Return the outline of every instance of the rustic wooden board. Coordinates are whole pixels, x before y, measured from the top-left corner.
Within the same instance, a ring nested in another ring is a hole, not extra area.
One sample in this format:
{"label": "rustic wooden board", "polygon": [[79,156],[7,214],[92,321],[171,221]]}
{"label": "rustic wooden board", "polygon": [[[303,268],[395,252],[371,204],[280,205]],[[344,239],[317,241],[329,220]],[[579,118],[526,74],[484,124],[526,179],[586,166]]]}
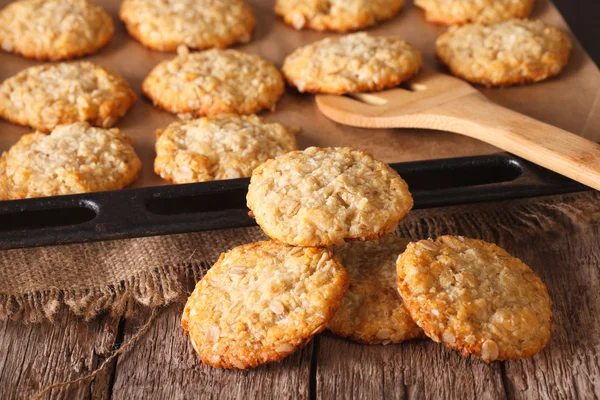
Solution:
{"label": "rustic wooden board", "polygon": [[553,302],[556,329],[549,347],[535,358],[517,362],[512,361],[504,363],[505,382],[507,394],[512,398],[544,398],[553,399],[596,398],[600,397],[600,299],[600,226],[596,225],[582,230],[565,232],[560,237],[552,238],[534,235],[528,238],[526,244],[509,243],[515,248],[514,253],[534,269],[546,284]]}
{"label": "rustic wooden board", "polygon": [[[473,357],[463,358],[458,354],[428,340],[414,341],[399,345],[381,346],[361,346],[327,334],[319,338],[316,378],[316,392],[319,398],[457,398],[527,398],[597,398],[600,394],[600,337],[600,266],[600,225],[595,225],[552,234],[521,234],[527,227],[502,226],[503,221],[499,219],[497,232],[482,227],[481,222],[486,217],[474,213],[460,216],[458,225],[449,225],[446,231],[498,242],[533,268],[547,285],[553,302],[556,330],[548,347],[536,357],[524,360],[487,364]],[[426,236],[444,233],[428,225],[422,233]],[[543,222],[544,215],[534,217]],[[513,229],[516,235],[506,234]],[[578,218],[574,209],[573,217]]]}
{"label": "rustic wooden board", "polygon": [[[424,218],[418,228],[412,228],[413,235],[424,237],[438,233],[459,233],[496,242],[529,264],[547,284],[552,300],[557,329],[546,349],[532,359],[486,364],[473,357],[467,358],[425,339],[397,345],[381,346],[358,345],[325,332],[304,349],[280,363],[242,372],[213,369],[200,364],[180,325],[181,303],[165,308],[131,352],[119,356],[112,377],[110,369],[91,382],[65,390],[55,390],[49,398],[178,399],[198,398],[349,399],[450,398],[463,399],[600,398],[600,246],[600,215],[594,224],[581,225],[568,223],[590,216],[568,203],[561,207],[565,229],[556,230],[548,216],[556,213],[555,205],[534,213],[523,208],[513,208],[513,202],[441,209],[416,212]],[[121,332],[117,334],[117,322],[105,317],[88,324],[67,314],[56,325],[44,324],[29,325],[9,320],[0,326],[0,398],[27,398],[44,385],[81,376],[101,362],[115,342],[127,342],[149,317],[149,310],[138,312],[121,326]],[[589,210],[600,210],[600,201],[597,195]],[[514,224],[514,215],[524,215],[523,223]],[[506,210],[506,215],[498,215],[497,210]],[[533,200],[519,201],[525,205]],[[490,224],[493,212],[495,220]]]}
{"label": "rustic wooden board", "polygon": [[[180,319],[183,308],[183,304],[177,304],[166,309],[160,314],[150,330],[142,337],[132,353],[119,357],[112,394],[114,399],[142,399],[151,398],[178,399],[245,399],[309,399],[309,375],[313,348],[311,344],[278,364],[273,364],[242,372],[215,369],[201,364],[187,337],[180,325]],[[125,322],[124,341],[128,340],[148,318],[150,312],[146,311]]]}
{"label": "rustic wooden board", "polygon": [[427,339],[413,341],[399,345],[377,346],[367,346],[356,344],[325,333],[320,338],[316,379],[317,399],[350,399],[354,398],[375,399],[386,399],[425,398],[438,399],[459,398],[468,393],[471,398],[492,399],[501,397],[504,393],[500,363],[488,365],[477,359],[463,359],[457,354]]}
{"label": "rustic wooden board", "polygon": [[[64,314],[54,323],[27,324],[10,321],[0,322],[0,387],[0,397],[4,399],[20,399],[29,398],[50,384],[75,379],[85,375],[96,368],[110,354],[117,339],[119,321],[106,316],[91,322],[85,322],[70,313]],[[113,368],[107,368],[92,381],[84,382],[70,387],[53,390],[48,399],[79,399],[84,398],[109,399]]]}

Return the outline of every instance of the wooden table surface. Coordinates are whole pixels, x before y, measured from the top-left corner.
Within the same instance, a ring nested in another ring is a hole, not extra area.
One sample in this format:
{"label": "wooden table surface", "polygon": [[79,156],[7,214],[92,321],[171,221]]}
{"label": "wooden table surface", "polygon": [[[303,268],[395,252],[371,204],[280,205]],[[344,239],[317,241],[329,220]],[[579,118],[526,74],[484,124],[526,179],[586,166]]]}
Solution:
{"label": "wooden table surface", "polygon": [[[161,310],[155,322],[130,352],[120,356],[92,380],[66,388],[53,390],[47,398],[139,399],[154,398],[177,399],[205,398],[326,399],[359,398],[370,399],[431,398],[482,399],[525,398],[600,398],[600,223],[572,224],[573,220],[581,217],[581,211],[568,203],[563,211],[564,223],[557,228],[548,222],[556,211],[550,206],[546,212],[528,216],[527,223],[511,226],[498,219],[497,229],[489,230],[490,210],[509,209],[519,202],[519,210],[533,199],[471,208],[468,212],[451,209],[429,210],[432,216],[448,216],[448,231],[495,241],[530,265],[546,283],[554,303],[553,309],[557,328],[548,347],[533,359],[486,364],[475,358],[466,358],[429,340],[413,341],[398,345],[380,346],[358,345],[326,333],[320,335],[302,350],[279,363],[244,372],[220,370],[202,366],[180,327],[181,302]],[[135,334],[149,316],[149,310],[139,310],[133,319],[124,320],[103,316],[90,323],[68,314],[62,315],[55,323],[27,324],[11,321],[0,322],[0,398],[28,398],[47,385],[84,376],[103,362],[108,355]],[[600,4],[595,0],[555,0],[558,6],[579,39],[598,63],[600,52],[595,25],[600,13]],[[600,210],[600,202],[594,201],[590,210]],[[531,229],[533,224],[546,232]],[[431,227],[423,226],[424,234]]]}
{"label": "wooden table surface", "polygon": [[[474,357],[464,358],[459,354],[429,340],[418,340],[396,345],[380,346],[359,345],[326,333],[320,335],[305,348],[281,362],[243,372],[215,369],[201,364],[179,324],[183,303],[178,303],[161,310],[156,320],[131,351],[122,355],[94,379],[65,389],[54,389],[47,398],[146,399],[238,398],[307,399],[354,398],[369,399],[434,398],[499,398],[600,398],[600,195],[596,194],[582,206],[577,196],[570,195],[562,206],[552,204],[533,211],[527,208],[537,200],[527,200],[420,211],[412,218],[419,221],[408,235],[415,237],[452,233],[494,241],[531,266],[547,285],[553,302],[556,330],[547,348],[532,359],[485,364]],[[55,323],[27,324],[10,321],[0,323],[0,398],[28,398],[46,385],[83,376],[101,363],[115,349],[134,335],[149,317],[149,310],[139,310],[132,319],[120,320],[105,316],[88,323],[66,313]]]}

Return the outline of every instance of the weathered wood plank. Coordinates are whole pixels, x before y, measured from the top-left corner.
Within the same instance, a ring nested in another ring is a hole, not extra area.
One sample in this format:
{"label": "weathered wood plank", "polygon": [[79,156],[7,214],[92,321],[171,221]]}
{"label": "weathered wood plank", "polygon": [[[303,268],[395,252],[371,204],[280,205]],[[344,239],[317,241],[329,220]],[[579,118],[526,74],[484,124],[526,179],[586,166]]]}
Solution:
{"label": "weathered wood plank", "polygon": [[[20,322],[8,321],[0,322],[0,396],[4,399],[18,399],[29,398],[48,385],[78,378],[87,374],[98,366],[111,352],[116,340],[119,321],[106,316],[91,322],[86,322],[70,313],[65,313],[53,324],[47,322],[36,324],[27,324]],[[97,375],[94,379],[64,388],[53,389],[46,399],[78,399],[82,398],[107,399],[109,395],[109,383],[112,372],[110,367]]]}
{"label": "weathered wood plank", "polygon": [[510,397],[520,399],[538,398],[555,399],[600,398],[600,226],[594,226],[579,230],[572,230],[567,234],[557,238],[550,238],[546,236],[532,236],[527,242],[520,245],[516,253],[538,273],[547,285],[553,302],[556,330],[550,343],[544,351],[532,359],[505,363],[505,384]]}
{"label": "weathered wood plank", "polygon": [[[473,357],[464,358],[459,354],[427,340],[409,342],[400,345],[365,347],[328,334],[320,338],[317,362],[317,398],[458,398],[548,398],[600,398],[600,249],[600,227],[592,224],[582,228],[563,221],[567,231],[538,233],[527,224],[507,224],[507,220],[498,220],[498,225],[493,229],[485,222],[485,214],[462,214],[453,218],[450,225],[426,223],[417,233],[424,237],[449,232],[496,242],[529,264],[541,277],[547,285],[554,304],[553,308],[557,329],[547,348],[535,357],[525,360],[486,364]],[[564,210],[566,221],[569,211],[567,206]],[[444,209],[435,212],[444,214]]]}
{"label": "weathered wood plank", "polygon": [[[399,345],[373,346],[358,345],[327,333],[322,335],[305,349],[280,363],[244,372],[220,370],[202,366],[179,324],[183,304],[177,304],[163,310],[154,323],[131,351],[120,356],[116,365],[111,395],[114,399],[261,398],[375,399],[422,398],[492,399],[501,398],[600,398],[600,302],[600,225],[590,225],[585,228],[572,227],[562,233],[526,234],[528,225],[519,226],[498,218],[497,228],[482,227],[481,221],[462,214],[444,226],[424,224],[422,235],[428,235],[433,228],[495,241],[533,267],[547,284],[553,301],[557,330],[547,349],[530,360],[486,364],[475,358],[464,358],[459,354],[427,340],[413,341]],[[55,325],[5,322],[0,325],[0,398],[27,398],[47,384],[82,376],[101,362],[99,355],[107,355],[116,340],[118,322],[106,317],[88,324],[68,314]],[[51,392],[51,398],[107,398],[111,371],[106,371],[93,382]],[[151,312],[145,309],[124,324],[123,342],[129,340],[147,320]]]}
{"label": "weathered wood plank", "polygon": [[[176,304],[163,310],[147,333],[142,336],[131,353],[119,356],[112,394],[112,399],[144,399],[150,397],[160,399],[202,399],[206,398],[225,399],[309,399],[309,377],[312,352],[312,344],[281,362],[243,372],[217,369],[202,365],[180,325],[180,319],[184,304]],[[133,336],[148,318],[150,312],[144,311],[125,323],[124,342]]]}
{"label": "weathered wood plank", "polygon": [[429,399],[467,399],[471,398],[486,399],[505,398],[500,367],[498,363],[487,365],[483,362],[474,358],[464,358],[459,354],[429,340],[417,340],[396,345],[380,346],[382,345],[367,346],[353,343],[326,333],[320,337],[316,386],[318,399],[402,399],[406,398]]}

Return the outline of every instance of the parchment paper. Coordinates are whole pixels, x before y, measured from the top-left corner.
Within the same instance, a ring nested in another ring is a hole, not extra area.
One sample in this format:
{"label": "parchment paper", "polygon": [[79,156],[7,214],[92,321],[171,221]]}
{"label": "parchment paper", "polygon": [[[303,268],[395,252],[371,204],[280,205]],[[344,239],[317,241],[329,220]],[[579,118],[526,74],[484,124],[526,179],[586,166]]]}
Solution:
{"label": "parchment paper", "polygon": [[[289,87],[274,111],[260,114],[267,119],[302,128],[297,144],[302,148],[312,145],[323,146],[351,146],[368,151],[384,161],[393,162],[484,154],[499,151],[494,147],[470,138],[446,132],[390,129],[380,130],[344,127],[329,120],[320,114],[314,102],[314,96],[301,94]],[[573,37],[575,43],[569,65],[558,78],[530,86],[502,89],[482,89],[483,93],[502,105],[596,141],[600,141],[600,74],[597,67]],[[162,185],[167,183],[153,173],[155,130],[166,126],[177,118],[173,115],[153,108],[150,102],[140,95],[141,81],[158,62],[174,57],[174,53],[163,53],[147,49],[129,36],[117,16],[120,0],[96,0],[112,14],[116,25],[116,33],[109,45],[96,55],[86,58],[91,61],[106,66],[125,77],[139,96],[138,102],[116,125],[134,140],[134,145],[144,165],[143,169],[134,187]],[[280,67],[285,56],[298,47],[335,34],[293,30],[276,17],[272,10],[274,0],[250,0],[258,21],[251,42],[235,48],[262,56]],[[424,51],[426,66],[440,69],[434,58],[434,40],[446,28],[426,23],[421,11],[408,1],[401,13],[394,18],[368,30],[371,34],[400,36]],[[0,81],[26,68],[40,63],[5,53],[0,53]],[[538,0],[532,18],[540,18],[566,31],[568,27],[554,6],[547,0]],[[24,134],[32,130],[0,120],[0,151],[5,151]],[[4,7],[10,1],[0,0],[0,6]]]}

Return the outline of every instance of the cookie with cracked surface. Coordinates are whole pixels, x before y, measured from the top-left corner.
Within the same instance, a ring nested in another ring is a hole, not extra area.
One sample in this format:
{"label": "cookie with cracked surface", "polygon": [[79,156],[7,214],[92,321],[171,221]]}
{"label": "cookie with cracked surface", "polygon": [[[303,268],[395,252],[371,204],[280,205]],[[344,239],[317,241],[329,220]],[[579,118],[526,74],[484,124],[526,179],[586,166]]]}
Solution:
{"label": "cookie with cracked surface", "polygon": [[513,20],[489,26],[476,24],[457,27],[452,27],[436,40],[436,53],[439,60],[448,67],[451,73],[470,82],[489,86],[509,86],[537,82],[559,74],[567,64],[572,45],[570,38],[563,32],[541,21],[527,20]]}
{"label": "cookie with cracked surface", "polygon": [[274,9],[276,14],[283,18],[286,23],[298,30],[308,28],[320,31],[336,31],[341,32],[359,29],[374,25],[380,21],[390,19],[400,11],[404,4],[404,0],[313,0],[309,1],[303,0],[277,0]]}
{"label": "cookie with cracked surface", "polygon": [[141,163],[132,145],[131,140],[115,128],[109,130],[101,128],[91,127],[88,123],[81,122],[75,124],[59,126],[48,135],[38,132],[22,136],[20,140],[0,157],[0,171],[1,175],[0,192],[5,200],[72,194],[121,189],[133,182],[141,168]]}
{"label": "cookie with cracked surface", "polygon": [[423,332],[412,319],[403,304],[402,299],[398,293],[397,286],[396,260],[406,247],[410,240],[388,234],[380,239],[373,241],[347,243],[339,248],[334,249],[334,253],[340,260],[346,269],[350,279],[350,286],[338,310],[329,323],[328,329],[340,336],[349,338],[360,343],[371,344],[383,344],[396,343],[424,336]]}
{"label": "cookie with cracked surface", "polygon": [[546,346],[554,329],[550,298],[546,287],[539,277],[524,263],[497,246],[480,240],[449,236],[442,236],[434,240],[423,240],[409,244],[405,252],[398,257],[397,267],[399,291],[406,307],[415,321],[430,338],[466,355],[473,354],[488,362],[496,360],[518,359],[533,356]]}
{"label": "cookie with cracked surface", "polygon": [[96,126],[109,128],[132,107],[136,100],[136,96],[125,79],[100,66],[84,61],[70,63],[47,64],[28,68],[9,78],[0,84],[0,117],[14,123],[32,127],[39,131],[48,132],[60,125],[86,121]]}
{"label": "cookie with cracked surface", "polygon": [[10,52],[34,59],[55,61],[69,59],[95,53],[109,42],[114,33],[114,25],[111,17],[106,11],[87,0],[20,0],[9,4],[4,9],[0,10],[0,48],[5,51]]}
{"label": "cookie with cracked surface", "polygon": [[247,203],[258,224],[268,236],[282,242],[300,246],[331,246],[343,244],[345,240],[372,240],[394,230],[399,220],[406,216],[414,204],[406,182],[388,165],[359,150],[348,148],[323,148],[311,147],[303,151],[291,152],[263,163],[253,171],[247,197]]}
{"label": "cookie with cracked surface", "polygon": [[280,124],[263,122],[260,118],[254,115],[245,116],[226,115],[222,116],[207,117],[185,122],[174,122],[162,131],[157,131],[155,172],[163,178],[175,183],[186,183],[249,177],[254,169],[264,161],[297,149],[295,136]]}
{"label": "cookie with cracked surface", "polygon": [[154,105],[172,113],[190,116],[211,116],[221,114],[251,114],[264,109],[273,109],[284,91],[283,78],[274,65],[258,56],[234,50],[215,49],[196,53],[184,53],[171,60],[164,61],[157,65],[143,81],[142,88],[145,95],[153,101]]}
{"label": "cookie with cracked surface", "polygon": [[184,45],[192,49],[224,48],[239,42],[245,43],[249,41],[256,22],[252,9],[245,0],[124,0],[121,5],[119,14],[129,33],[146,47],[161,51],[176,51],[179,45]]}
{"label": "cookie with cracked surface", "polygon": [[298,49],[286,57],[282,69],[286,81],[301,92],[341,94],[381,90],[397,86],[417,73],[422,66],[422,55],[420,51],[397,37],[389,37],[371,36],[365,33],[358,33],[336,38],[327,38]]}
{"label": "cookie with cracked surface", "polygon": [[497,23],[515,18],[527,18],[530,14],[534,4],[534,0],[415,0],[415,5],[424,10],[427,21],[440,24],[449,25],[457,25],[471,23],[492,24]]}
{"label": "cookie with cracked surface", "polygon": [[182,318],[182,325],[203,362],[215,367],[239,369],[245,369],[282,359],[308,343],[313,336],[325,329],[328,322],[337,309],[348,285],[348,278],[345,270],[330,250],[322,248],[300,248],[273,241],[266,241],[239,246],[221,255],[219,259],[198,284],[186,304]]}

